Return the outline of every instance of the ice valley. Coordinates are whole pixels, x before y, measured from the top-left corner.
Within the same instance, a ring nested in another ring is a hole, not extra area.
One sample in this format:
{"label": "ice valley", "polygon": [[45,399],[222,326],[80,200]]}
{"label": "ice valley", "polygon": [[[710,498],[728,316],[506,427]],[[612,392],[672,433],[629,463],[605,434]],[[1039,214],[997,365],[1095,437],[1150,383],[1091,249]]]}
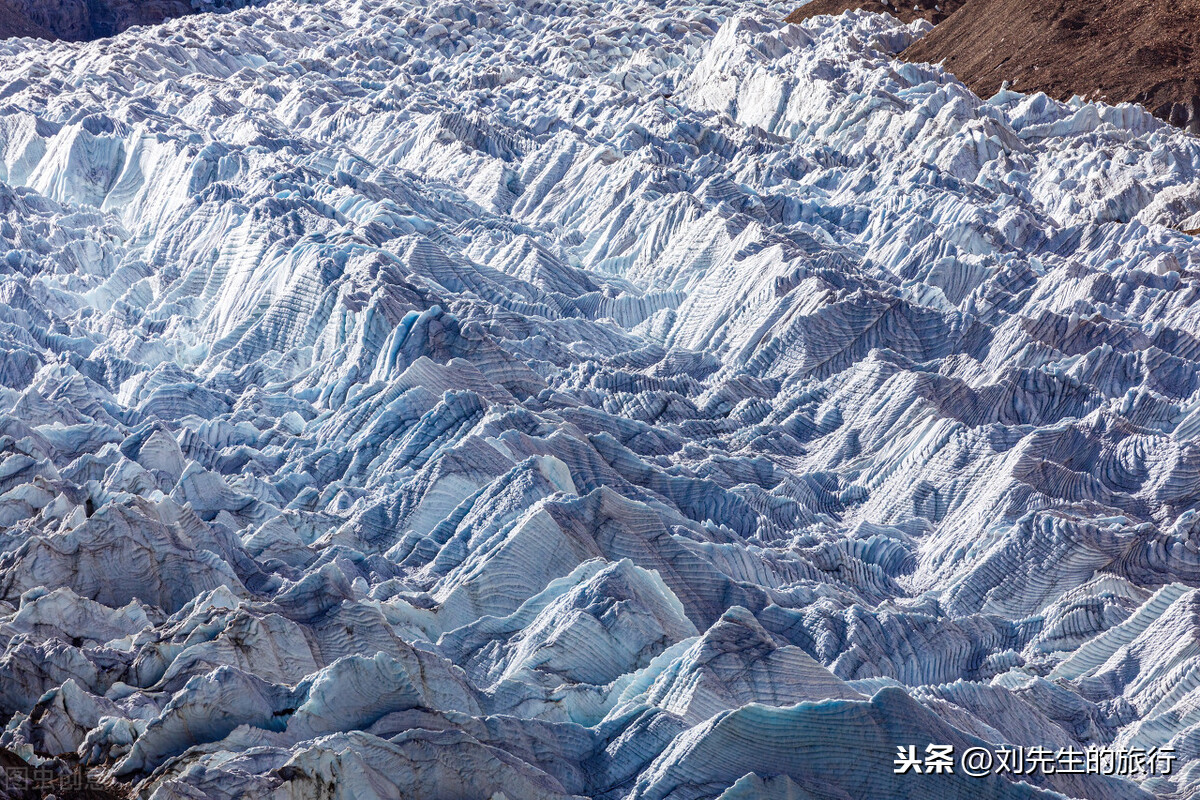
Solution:
{"label": "ice valley", "polygon": [[[87,44],[0,41],[0,722],[0,746],[50,768],[74,758],[147,798],[607,800],[982,798],[1184,799],[1200,792],[1200,265],[1200,159],[1200,142],[1142,111],[1005,92],[981,101],[940,68],[892,58],[928,28],[862,12],[785,26],[781,9],[755,2],[278,0],[230,14],[194,16]],[[893,774],[896,746],[1174,747],[1175,770],[1159,776]]]}

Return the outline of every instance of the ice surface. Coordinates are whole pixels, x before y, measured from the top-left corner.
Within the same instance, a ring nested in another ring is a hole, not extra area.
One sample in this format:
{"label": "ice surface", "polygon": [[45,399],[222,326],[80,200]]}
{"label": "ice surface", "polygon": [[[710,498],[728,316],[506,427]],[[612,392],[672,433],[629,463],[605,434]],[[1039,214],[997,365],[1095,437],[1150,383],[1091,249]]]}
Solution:
{"label": "ice surface", "polygon": [[[269,7],[191,17],[86,45],[0,42],[0,714],[9,722],[0,744],[35,762],[68,752],[149,798],[726,798],[1188,798],[1200,788],[1200,246],[1184,232],[1200,212],[1200,143],[1133,106],[1073,105],[1007,91],[981,102],[941,69],[892,59],[927,28],[864,12],[784,26],[776,9],[754,2],[273,2]],[[896,745],[1175,746],[1174,774],[1155,778],[893,775]]]}

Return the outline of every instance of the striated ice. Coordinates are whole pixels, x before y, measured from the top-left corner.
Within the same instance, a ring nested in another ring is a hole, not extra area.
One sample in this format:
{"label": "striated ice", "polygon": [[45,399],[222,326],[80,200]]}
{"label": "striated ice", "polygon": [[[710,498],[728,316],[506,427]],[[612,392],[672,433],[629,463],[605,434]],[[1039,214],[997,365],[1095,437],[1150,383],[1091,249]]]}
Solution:
{"label": "striated ice", "polygon": [[797,646],[779,647],[746,609],[734,606],[686,651],[664,668],[649,689],[625,702],[643,702],[664,708],[691,724],[698,724],[723,711],[730,711],[755,702],[776,706],[788,706],[804,701],[831,699],[860,699],[861,695],[830,673]]}
{"label": "striated ice", "polygon": [[[752,704],[716,717],[680,736],[646,769],[632,796],[640,798],[709,797],[746,776],[785,776],[799,787],[799,797],[849,798],[860,797],[913,798],[929,790],[906,786],[890,775],[894,750],[887,752],[875,742],[879,739],[938,741],[964,748],[985,741],[952,728],[897,688],[884,688],[869,700],[829,700],[817,703],[803,703],[784,709]],[[956,774],[943,781],[939,796],[969,798],[1017,798],[1055,795],[1039,792],[1026,783],[1011,783],[993,775],[979,779]],[[1119,781],[1085,781],[1071,774],[1038,781],[1068,796],[1078,796],[1083,789],[1091,797],[1148,798],[1154,796]],[[861,754],[861,768],[832,773],[821,767],[848,753]],[[738,744],[743,741],[754,742],[754,747]]]}
{"label": "striated ice", "polygon": [[[30,761],[74,759],[154,800],[372,798],[1092,798],[1188,797],[1200,790],[1200,516],[1200,248],[1200,142],[1131,105],[1065,103],[1006,90],[981,100],[939,67],[894,59],[928,28],[861,11],[785,26],[774,7],[726,0],[413,4],[407,0],[280,1],[223,15],[196,15],[93,43],[0,42],[0,621],[0,746]],[[896,746],[1175,747],[1176,771],[1157,777],[894,775]]]}

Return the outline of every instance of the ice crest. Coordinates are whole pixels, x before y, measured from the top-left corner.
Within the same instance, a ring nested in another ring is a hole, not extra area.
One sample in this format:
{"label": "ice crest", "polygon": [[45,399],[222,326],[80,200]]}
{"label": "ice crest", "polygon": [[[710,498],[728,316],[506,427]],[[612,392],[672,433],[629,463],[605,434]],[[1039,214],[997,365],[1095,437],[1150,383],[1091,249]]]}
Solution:
{"label": "ice crest", "polygon": [[[1146,798],[1196,793],[1200,460],[1200,247],[1187,233],[1200,209],[1200,142],[1133,107],[1070,103],[1008,91],[980,100],[938,67],[894,60],[929,28],[859,11],[788,26],[763,2],[410,2],[406,0],[277,0],[268,7],[189,17],[84,45],[0,41],[0,708],[7,723],[0,745],[33,760],[67,754],[153,798],[736,798]],[[894,774],[896,747],[1174,747],[1179,763],[1171,776]]]}

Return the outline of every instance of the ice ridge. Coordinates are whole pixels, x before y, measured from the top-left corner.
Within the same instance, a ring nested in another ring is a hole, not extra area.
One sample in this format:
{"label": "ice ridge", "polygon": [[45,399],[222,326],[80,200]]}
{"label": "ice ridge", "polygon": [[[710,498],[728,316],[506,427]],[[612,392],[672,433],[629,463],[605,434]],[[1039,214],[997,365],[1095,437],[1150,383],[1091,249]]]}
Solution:
{"label": "ice ridge", "polygon": [[[371,798],[643,799],[1176,798],[1200,793],[1200,246],[1184,230],[1200,228],[1200,142],[1131,105],[1068,103],[1007,91],[982,101],[938,67],[894,60],[928,25],[862,12],[786,25],[766,3],[725,0],[579,0],[419,4],[402,0],[276,0],[270,6],[185,18],[89,44],[0,41],[0,717],[0,747],[52,768],[74,758],[149,800]],[[893,774],[897,745],[1175,748],[1170,776]]]}

